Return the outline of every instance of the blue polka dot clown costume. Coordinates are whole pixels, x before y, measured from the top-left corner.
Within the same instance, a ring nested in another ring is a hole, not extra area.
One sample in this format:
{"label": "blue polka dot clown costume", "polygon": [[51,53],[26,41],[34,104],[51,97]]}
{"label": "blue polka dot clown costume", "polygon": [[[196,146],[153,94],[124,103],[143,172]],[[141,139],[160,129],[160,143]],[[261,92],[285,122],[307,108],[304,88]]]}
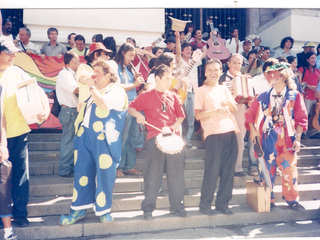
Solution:
{"label": "blue polka dot clown costume", "polygon": [[[95,215],[100,217],[100,222],[107,222],[113,220],[110,214],[112,203],[112,194],[116,176],[116,170],[120,162],[121,157],[122,131],[124,126],[128,103],[127,97],[123,88],[116,83],[112,82],[103,88],[90,87],[91,95],[82,107],[75,122],[76,130],[76,135],[74,141],[74,181],[73,196],[69,215],[62,215],[59,221],[59,225],[70,225],[85,217],[86,213],[86,209],[93,208]],[[100,100],[106,108],[102,108],[97,105]]]}

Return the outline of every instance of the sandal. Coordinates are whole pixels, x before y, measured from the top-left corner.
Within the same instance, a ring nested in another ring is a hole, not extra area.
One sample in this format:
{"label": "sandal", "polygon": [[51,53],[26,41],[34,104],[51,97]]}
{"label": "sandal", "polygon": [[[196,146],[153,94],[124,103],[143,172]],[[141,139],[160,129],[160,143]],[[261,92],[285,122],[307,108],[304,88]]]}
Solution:
{"label": "sandal", "polygon": [[122,170],[118,169],[116,171],[116,177],[121,178],[125,177],[125,176]]}
{"label": "sandal", "polygon": [[124,174],[133,175],[142,175],[142,172],[139,171],[133,168],[133,169],[126,171],[124,171]]}

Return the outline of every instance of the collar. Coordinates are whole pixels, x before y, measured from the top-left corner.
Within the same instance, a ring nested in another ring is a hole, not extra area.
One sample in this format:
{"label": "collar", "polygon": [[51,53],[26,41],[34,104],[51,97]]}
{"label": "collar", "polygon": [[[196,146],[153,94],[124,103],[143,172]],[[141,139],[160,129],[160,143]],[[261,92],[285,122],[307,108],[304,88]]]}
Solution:
{"label": "collar", "polygon": [[240,73],[242,72],[240,72],[234,76],[234,74],[233,76],[229,70],[228,70],[226,75],[229,77],[231,77],[231,79],[235,78],[235,77],[243,75]]}
{"label": "collar", "polygon": [[270,91],[271,95],[271,96],[276,95],[278,95],[282,97],[283,98],[286,94],[287,88],[285,87],[280,94],[277,94],[276,90],[274,89],[276,88],[272,88],[271,93]]}
{"label": "collar", "polygon": [[75,73],[71,68],[63,67],[64,69],[72,73],[72,74],[74,77]]}
{"label": "collar", "polygon": [[[47,45],[48,46],[52,46],[50,42],[50,40]],[[58,43],[57,41],[55,46],[58,46],[59,45],[59,41]]]}

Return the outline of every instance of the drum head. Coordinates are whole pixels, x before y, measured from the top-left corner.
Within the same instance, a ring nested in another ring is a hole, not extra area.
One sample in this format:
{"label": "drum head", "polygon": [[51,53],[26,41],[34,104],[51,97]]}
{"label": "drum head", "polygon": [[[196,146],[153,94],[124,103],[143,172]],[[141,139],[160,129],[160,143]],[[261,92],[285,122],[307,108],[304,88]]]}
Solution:
{"label": "drum head", "polygon": [[158,148],[165,153],[170,154],[174,154],[179,153],[182,151],[185,144],[185,143],[181,137],[175,134],[173,134],[169,136],[163,136],[163,134],[159,134],[156,138],[156,143]]}

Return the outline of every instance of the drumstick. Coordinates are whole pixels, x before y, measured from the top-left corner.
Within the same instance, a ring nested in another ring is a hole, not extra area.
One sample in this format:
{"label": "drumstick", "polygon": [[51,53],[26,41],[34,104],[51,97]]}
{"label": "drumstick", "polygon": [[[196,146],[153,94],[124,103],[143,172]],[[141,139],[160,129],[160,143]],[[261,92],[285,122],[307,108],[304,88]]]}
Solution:
{"label": "drumstick", "polygon": [[172,135],[172,131],[171,133],[165,133],[160,129],[156,127],[155,126],[150,124],[147,122],[145,122],[145,124],[157,130],[163,134],[163,137],[170,136]]}

